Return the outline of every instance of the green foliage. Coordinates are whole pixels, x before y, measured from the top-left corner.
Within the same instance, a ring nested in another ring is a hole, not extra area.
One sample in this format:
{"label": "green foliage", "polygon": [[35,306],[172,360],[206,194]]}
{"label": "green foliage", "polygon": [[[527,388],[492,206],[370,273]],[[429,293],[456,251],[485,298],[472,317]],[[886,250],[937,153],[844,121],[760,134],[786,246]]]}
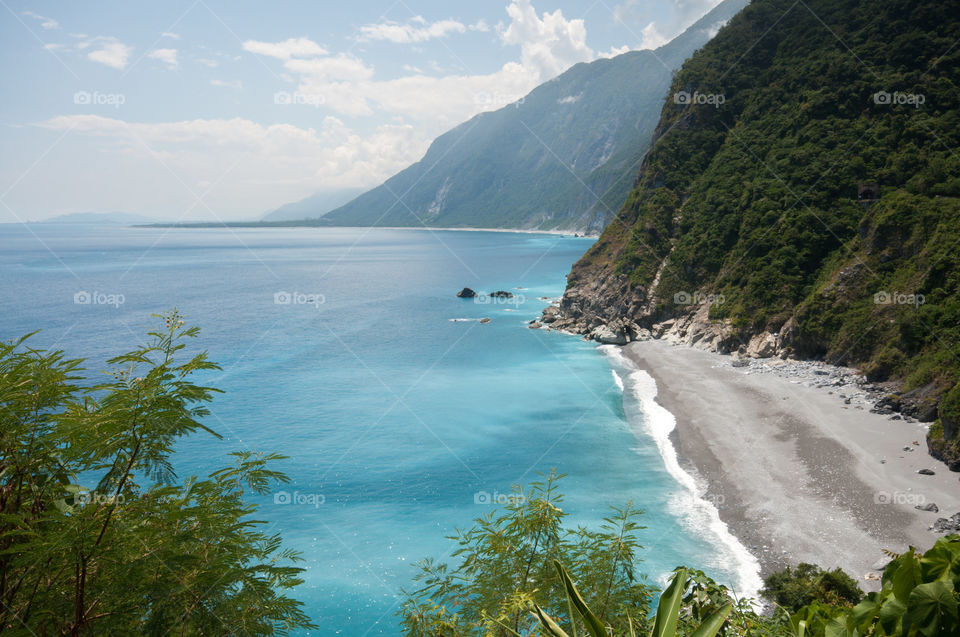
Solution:
{"label": "green foliage", "polygon": [[[744,341],[759,330],[775,331],[792,316],[798,325],[793,346],[797,355],[864,367],[874,380],[899,379],[909,389],[932,383],[943,392],[960,380],[960,184],[960,157],[952,150],[960,145],[960,50],[952,46],[960,26],[960,14],[952,5],[927,0],[906,5],[895,0],[754,0],[683,66],[669,91],[724,95],[723,105],[665,102],[656,136],[633,190],[617,217],[572,272],[568,285],[625,275],[628,299],[638,285],[660,302],[654,322],[690,311],[670,302],[679,291],[724,295],[725,303],[711,308],[711,319],[729,319]],[[921,105],[878,103],[873,96],[881,91],[924,97]],[[858,184],[879,182],[882,197],[876,202],[857,202]],[[617,296],[605,305],[618,307],[623,287],[610,284]],[[662,268],[656,288],[646,291]]]}
{"label": "green foliage", "polygon": [[862,599],[863,595],[855,580],[838,568],[829,572],[811,564],[801,563],[794,569],[790,567],[770,575],[764,581],[765,586],[761,594],[774,602],[780,607],[792,612],[815,602],[836,607],[851,607]]}
{"label": "green foliage", "polygon": [[851,609],[830,609],[817,604],[802,609],[793,615],[791,622],[798,632],[802,628],[813,637],[852,637],[860,635],[873,635],[877,637],[952,637],[960,633],[958,606],[960,586],[960,536],[955,535],[938,539],[934,546],[921,556],[913,548],[893,560],[884,570],[881,591],[869,593],[864,600]]}
{"label": "green foliage", "polygon": [[178,484],[169,458],[178,438],[206,428],[200,421],[216,389],[192,383],[191,376],[219,368],[202,353],[181,362],[185,341],[199,335],[175,311],[164,315],[149,344],[110,360],[109,380],[84,389],[82,361],[65,359],[63,352],[31,349],[28,337],[0,347],[0,632],[9,636],[178,634],[183,635],[268,635],[311,626],[299,603],[286,594],[300,582],[296,554],[282,548],[280,536],[264,534],[245,495],[266,492],[270,485],[287,479],[266,466],[282,457],[245,452],[233,454],[233,463],[203,478],[191,477]]}
{"label": "green foliage", "polygon": [[[428,559],[418,563],[421,588],[409,594],[400,612],[405,633],[413,636],[442,635],[509,635],[512,630],[526,635],[538,622],[531,614],[536,600],[551,600],[544,610],[563,624],[569,622],[574,610],[558,601],[566,598],[567,585],[554,564],[555,560],[567,564],[582,590],[584,600],[602,617],[617,617],[611,625],[626,633],[628,622],[644,627],[653,590],[635,573],[636,552],[641,548],[637,539],[639,511],[628,504],[624,509],[615,509],[599,530],[563,527],[562,496],[555,485],[562,476],[552,474],[530,485],[525,494],[517,490],[505,508],[478,518],[472,527],[451,538],[459,547],[453,554],[460,562],[455,567]],[[582,628],[582,620],[575,621]]]}

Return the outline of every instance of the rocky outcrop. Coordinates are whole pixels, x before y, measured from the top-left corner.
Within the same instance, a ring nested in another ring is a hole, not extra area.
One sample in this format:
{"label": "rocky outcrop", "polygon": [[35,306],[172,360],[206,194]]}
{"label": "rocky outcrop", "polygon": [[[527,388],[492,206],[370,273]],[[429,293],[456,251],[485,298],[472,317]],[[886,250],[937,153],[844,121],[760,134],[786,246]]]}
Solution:
{"label": "rocky outcrop", "polygon": [[460,298],[473,298],[477,296],[477,293],[472,289],[468,287],[464,287],[460,292],[458,292],[456,296]]}
{"label": "rocky outcrop", "polygon": [[514,295],[510,292],[501,290],[493,292],[488,295],[492,298],[513,298]]}

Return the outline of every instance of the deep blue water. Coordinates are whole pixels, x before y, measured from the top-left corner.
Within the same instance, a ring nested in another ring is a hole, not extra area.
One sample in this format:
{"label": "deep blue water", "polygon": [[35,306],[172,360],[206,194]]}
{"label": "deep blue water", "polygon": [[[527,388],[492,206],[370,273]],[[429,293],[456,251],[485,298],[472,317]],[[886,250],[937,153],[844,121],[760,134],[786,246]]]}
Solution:
{"label": "deep blue water", "polygon": [[[623,394],[611,372],[611,362],[595,345],[570,336],[527,329],[525,323],[562,292],[569,267],[589,246],[592,240],[535,234],[344,229],[164,229],[39,225],[0,225],[0,338],[9,339],[42,327],[33,346],[64,348],[69,356],[87,358],[91,372],[103,369],[105,360],[144,340],[151,314],[175,307],[203,330],[201,344],[224,369],[203,380],[226,391],[215,399],[207,424],[225,437],[221,442],[201,433],[182,443],[174,461],[180,475],[203,474],[225,463],[230,450],[278,451],[291,457],[277,467],[293,479],[284,489],[302,502],[276,503],[273,497],[260,498],[261,514],[290,546],[304,552],[307,582],[297,592],[324,635],[396,635],[400,588],[411,585],[415,562],[424,557],[445,558],[454,547],[445,537],[492,508],[482,494],[505,493],[553,468],[570,475],[562,483],[569,524],[597,525],[613,506],[631,501],[646,510],[642,568],[655,582],[679,563],[699,565],[723,581],[735,581],[739,565],[676,506],[680,486],[667,470],[653,439],[642,431],[642,414],[625,414]],[[512,304],[481,304],[454,297],[464,285],[483,292],[504,289],[518,295]],[[285,292],[297,301],[319,302],[278,304],[274,295]],[[75,294],[89,292],[94,303],[76,304]],[[450,319],[490,317],[488,324]]]}

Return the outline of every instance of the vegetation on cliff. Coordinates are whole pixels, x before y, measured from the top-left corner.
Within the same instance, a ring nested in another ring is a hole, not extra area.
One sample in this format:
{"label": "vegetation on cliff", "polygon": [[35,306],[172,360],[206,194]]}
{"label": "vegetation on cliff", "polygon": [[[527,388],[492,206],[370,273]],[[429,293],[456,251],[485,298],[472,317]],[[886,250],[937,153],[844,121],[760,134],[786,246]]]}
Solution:
{"label": "vegetation on cliff", "polygon": [[[787,353],[861,367],[872,381],[892,381],[907,394],[914,415],[933,419],[939,398],[960,379],[960,157],[956,150],[960,135],[960,49],[955,44],[960,15],[951,3],[835,0],[755,0],[685,64],[676,77],[662,112],[656,141],[645,160],[636,186],[614,221],[571,273],[567,295],[593,290],[580,309],[609,321],[622,317],[642,327],[692,311],[688,299],[713,298],[709,318],[726,323],[735,335],[733,348],[764,332],[778,335]],[[950,440],[941,445],[946,455],[956,450]],[[630,305],[618,299],[639,299],[646,303]]]}

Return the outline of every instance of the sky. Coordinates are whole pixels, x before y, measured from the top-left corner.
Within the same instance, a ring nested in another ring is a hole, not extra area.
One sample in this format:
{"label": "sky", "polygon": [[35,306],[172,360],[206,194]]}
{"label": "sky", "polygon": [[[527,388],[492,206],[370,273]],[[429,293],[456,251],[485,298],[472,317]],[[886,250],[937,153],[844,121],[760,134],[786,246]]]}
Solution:
{"label": "sky", "polygon": [[317,192],[372,187],[421,158],[434,138],[478,113],[507,105],[577,63],[662,45],[705,14],[720,0],[477,0],[467,3],[408,0],[303,1],[193,0],[86,2],[0,0],[0,149],[0,223],[33,221],[73,212],[125,212],[168,221],[248,220]]}

